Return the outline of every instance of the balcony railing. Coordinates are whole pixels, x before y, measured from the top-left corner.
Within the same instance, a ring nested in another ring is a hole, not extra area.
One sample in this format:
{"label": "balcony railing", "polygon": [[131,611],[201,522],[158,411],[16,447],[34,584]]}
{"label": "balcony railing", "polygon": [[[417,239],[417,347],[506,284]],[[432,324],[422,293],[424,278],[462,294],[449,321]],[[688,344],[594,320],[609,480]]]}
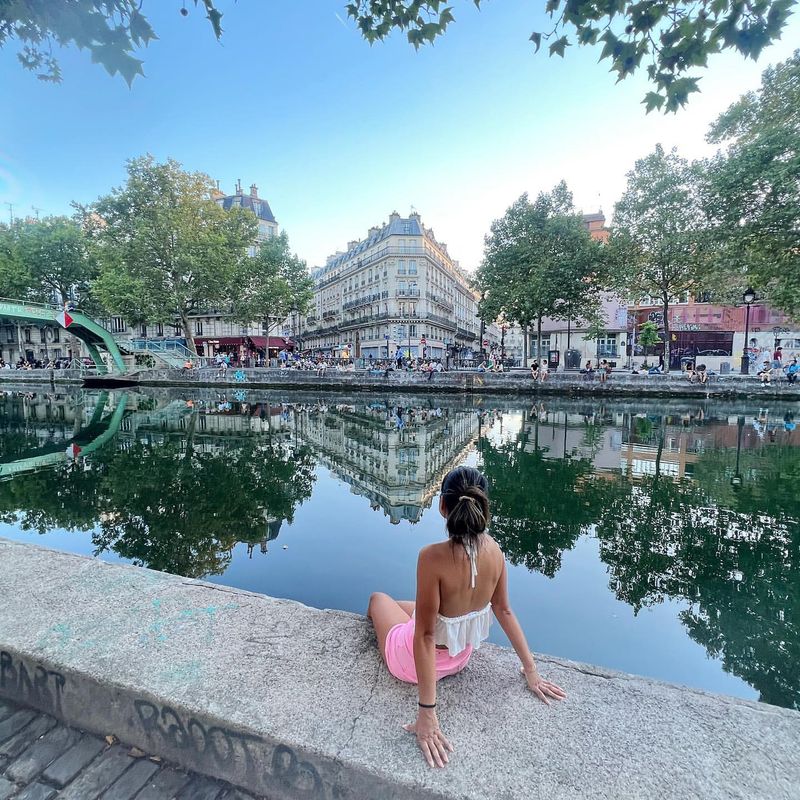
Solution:
{"label": "balcony railing", "polygon": [[397,288],[395,293],[397,297],[420,297],[420,289],[408,288],[404,289],[400,288]]}
{"label": "balcony railing", "polygon": [[424,318],[437,323],[450,330],[455,330],[458,329],[454,320],[434,313],[428,313],[423,315]]}
{"label": "balcony railing", "polygon": [[442,296],[435,294],[431,292],[426,292],[427,299],[451,311],[455,310],[454,309],[454,304]]}
{"label": "balcony railing", "polygon": [[597,351],[597,357],[604,358],[619,358],[619,352],[617,348],[600,347]]}

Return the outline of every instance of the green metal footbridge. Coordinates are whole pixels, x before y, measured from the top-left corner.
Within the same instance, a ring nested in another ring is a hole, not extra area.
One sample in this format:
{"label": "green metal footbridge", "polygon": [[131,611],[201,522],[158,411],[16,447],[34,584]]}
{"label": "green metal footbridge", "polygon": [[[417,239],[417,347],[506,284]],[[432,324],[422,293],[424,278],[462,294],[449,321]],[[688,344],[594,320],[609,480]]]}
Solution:
{"label": "green metal footbridge", "polygon": [[[111,333],[80,311],[47,304],[33,303],[17,300],[0,298],[0,317],[27,322],[36,322],[60,326],[83,342],[97,369],[97,374],[108,374],[111,370],[124,374],[127,370],[120,350]],[[108,354],[108,362],[101,356],[101,350]],[[114,366],[109,369],[109,363]]]}

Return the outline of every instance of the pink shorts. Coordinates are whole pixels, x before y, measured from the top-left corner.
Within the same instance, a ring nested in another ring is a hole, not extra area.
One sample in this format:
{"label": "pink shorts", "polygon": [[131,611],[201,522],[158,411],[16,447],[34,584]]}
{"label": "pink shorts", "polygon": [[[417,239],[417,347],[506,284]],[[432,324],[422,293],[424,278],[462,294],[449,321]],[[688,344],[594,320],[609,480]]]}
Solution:
{"label": "pink shorts", "polygon": [[[413,650],[413,644],[415,628],[415,620],[412,616],[408,622],[395,625],[388,631],[385,647],[385,656],[388,669],[393,676],[403,681],[414,684],[418,683]],[[436,649],[435,656],[436,679],[439,680],[444,677],[458,673],[465,667],[469,660],[473,650],[472,644],[468,646],[456,656],[451,656],[446,649]]]}

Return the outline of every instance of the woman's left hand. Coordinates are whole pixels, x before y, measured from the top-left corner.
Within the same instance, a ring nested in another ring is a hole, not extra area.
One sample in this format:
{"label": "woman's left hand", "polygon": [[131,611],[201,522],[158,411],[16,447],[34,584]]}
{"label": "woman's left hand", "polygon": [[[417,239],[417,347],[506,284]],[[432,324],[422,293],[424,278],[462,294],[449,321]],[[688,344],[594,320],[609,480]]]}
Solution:
{"label": "woman's left hand", "polygon": [[535,695],[546,704],[550,706],[550,699],[557,700],[562,700],[566,698],[566,694],[560,687],[553,683],[542,678],[534,666],[532,669],[527,670],[523,668],[520,670],[526,678],[528,686]]}
{"label": "woman's left hand", "polygon": [[403,725],[405,731],[416,734],[418,744],[427,762],[430,767],[444,767],[448,762],[448,752],[454,752],[454,748],[442,733],[434,710],[420,709],[416,723]]}

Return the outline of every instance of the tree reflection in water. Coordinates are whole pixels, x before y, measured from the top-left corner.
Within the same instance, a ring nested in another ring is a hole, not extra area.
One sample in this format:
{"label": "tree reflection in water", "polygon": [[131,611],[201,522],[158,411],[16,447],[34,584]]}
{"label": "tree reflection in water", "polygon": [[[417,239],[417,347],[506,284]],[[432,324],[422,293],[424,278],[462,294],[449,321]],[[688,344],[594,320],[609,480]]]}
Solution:
{"label": "tree reflection in water", "polygon": [[700,452],[690,480],[661,474],[666,420],[655,418],[652,433],[654,474],[632,479],[625,475],[594,474],[591,461],[584,458],[549,459],[546,449],[531,447],[525,430],[511,441],[498,445],[482,440],[479,447],[490,486],[493,509],[492,532],[512,560],[551,577],[560,569],[562,555],[594,523],[602,561],[608,566],[610,587],[617,597],[632,606],[635,612],[670,598],[688,603],[679,616],[690,636],[732,673],[751,684],[766,702],[800,709],[800,448],[771,444],[741,453],[739,469],[744,478],[740,487],[734,482],[736,450],[725,446]]}
{"label": "tree reflection in water", "polygon": [[82,463],[22,476],[0,485],[0,514],[4,521],[16,521],[21,527],[43,533],[54,528],[90,530],[97,554],[110,550],[138,565],[191,577],[221,573],[230,562],[230,551],[237,542],[256,543],[269,538],[269,523],[292,522],[296,507],[310,496],[314,480],[312,455],[305,447],[294,448],[264,440],[247,440],[221,444],[205,451],[193,446],[191,435],[183,440],[154,443],[134,442],[127,450],[110,446],[92,456],[88,470]]}

